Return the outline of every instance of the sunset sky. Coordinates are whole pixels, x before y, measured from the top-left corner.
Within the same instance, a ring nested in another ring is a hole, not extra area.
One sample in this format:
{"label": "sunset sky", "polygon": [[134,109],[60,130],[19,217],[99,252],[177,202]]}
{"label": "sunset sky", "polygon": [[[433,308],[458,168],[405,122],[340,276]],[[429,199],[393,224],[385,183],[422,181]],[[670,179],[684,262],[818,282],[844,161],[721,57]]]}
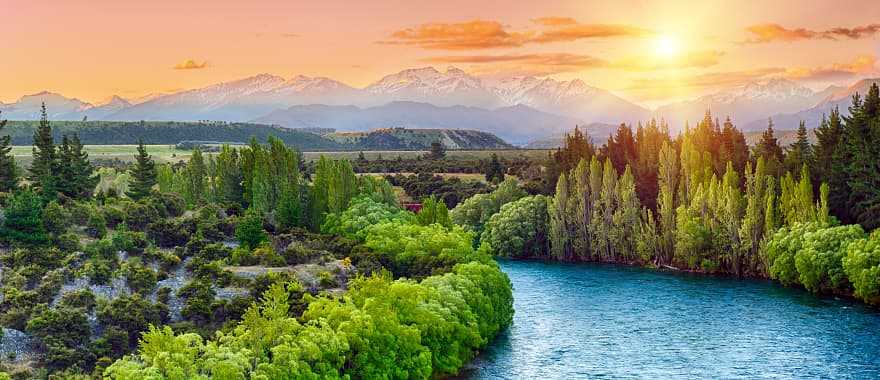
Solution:
{"label": "sunset sky", "polygon": [[268,72],[288,78],[298,74],[329,77],[359,87],[404,68],[457,66],[473,74],[488,77],[514,74],[547,75],[560,79],[578,78],[646,106],[692,97],[722,88],[771,77],[787,77],[819,90],[829,84],[849,84],[860,78],[880,75],[880,1],[623,1],[605,2],[549,0],[508,2],[449,1],[210,1],[0,0],[0,102],[11,102],[26,94],[48,90],[95,103],[113,94],[131,98],[157,92],[171,92]]}

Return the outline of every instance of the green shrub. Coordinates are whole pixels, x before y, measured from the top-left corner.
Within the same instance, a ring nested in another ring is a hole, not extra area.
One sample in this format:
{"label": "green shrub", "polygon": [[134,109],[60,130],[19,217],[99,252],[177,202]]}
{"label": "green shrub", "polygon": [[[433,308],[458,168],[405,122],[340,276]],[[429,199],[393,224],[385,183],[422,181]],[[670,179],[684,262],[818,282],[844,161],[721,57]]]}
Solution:
{"label": "green shrub", "polygon": [[149,224],[159,219],[159,214],[157,210],[150,205],[138,202],[133,202],[127,204],[124,210],[124,221],[129,228],[136,231],[144,231]]}
{"label": "green shrub", "polygon": [[242,246],[253,249],[263,242],[268,240],[268,236],[263,228],[263,219],[262,214],[258,211],[249,209],[244,216],[239,218],[235,230],[235,236]]}
{"label": "green shrub", "polygon": [[157,246],[170,248],[184,245],[188,242],[191,232],[184,228],[180,223],[170,219],[162,219],[149,224],[146,230],[147,235]]}
{"label": "green shrub", "polygon": [[71,214],[56,201],[52,201],[44,207],[42,215],[44,226],[46,231],[53,234],[58,235],[65,233],[72,226]]}
{"label": "green shrub", "polygon": [[880,230],[875,230],[870,237],[856,240],[849,243],[845,248],[846,255],[842,260],[844,270],[849,280],[853,284],[854,290],[854,295],[867,303],[876,305],[880,304]]}

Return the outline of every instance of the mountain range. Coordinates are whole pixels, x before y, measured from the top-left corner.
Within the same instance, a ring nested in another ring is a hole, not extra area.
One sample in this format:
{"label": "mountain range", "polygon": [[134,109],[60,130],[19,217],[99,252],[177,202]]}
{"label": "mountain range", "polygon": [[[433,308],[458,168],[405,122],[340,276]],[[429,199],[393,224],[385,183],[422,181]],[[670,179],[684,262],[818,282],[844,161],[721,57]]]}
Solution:
{"label": "mountain range", "polygon": [[651,111],[605,90],[591,86],[578,79],[563,81],[550,78],[514,77],[489,80],[473,76],[453,66],[442,72],[432,67],[405,70],[385,76],[363,88],[356,88],[330,78],[298,75],[288,79],[270,74],[261,74],[241,79],[168,94],[153,94],[137,99],[125,99],[116,95],[96,105],[48,91],[26,96],[11,104],[0,103],[3,118],[14,120],[32,120],[38,118],[40,103],[46,102],[50,118],[57,120],[170,121],[193,121],[206,120],[267,123],[293,128],[330,128],[341,131],[362,131],[371,129],[396,127],[417,128],[473,129],[490,132],[516,144],[558,136],[576,125],[614,125],[644,121],[652,117],[667,120],[673,132],[679,130],[688,122],[692,124],[701,120],[707,108],[718,118],[731,117],[735,124],[748,131],[766,128],[766,118],[772,117],[778,129],[794,129],[801,118],[814,128],[822,114],[837,105],[845,114],[853,92],[864,92],[872,80],[863,80],[849,87],[831,87],[817,92],[788,79],[773,79],[730,88],[692,100],[665,105]]}

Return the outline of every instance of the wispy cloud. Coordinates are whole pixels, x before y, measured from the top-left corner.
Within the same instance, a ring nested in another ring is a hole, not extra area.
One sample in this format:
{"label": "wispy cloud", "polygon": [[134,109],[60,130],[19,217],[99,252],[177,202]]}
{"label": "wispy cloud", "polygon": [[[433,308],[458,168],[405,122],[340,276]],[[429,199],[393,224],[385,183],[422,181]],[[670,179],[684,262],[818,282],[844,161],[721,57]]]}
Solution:
{"label": "wispy cloud", "polygon": [[789,29],[774,23],[752,25],[746,29],[752,36],[752,37],[743,42],[748,43],[766,43],[776,41],[792,42],[802,40],[812,40],[819,39],[836,40],[845,38],[854,39],[868,38],[876,34],[880,33],[880,24],[872,24],[850,28],[846,27],[837,27],[825,30],[812,30],[804,28]]}
{"label": "wispy cloud", "polygon": [[666,88],[695,88],[718,87],[726,87],[742,85],[755,81],[765,79],[772,76],[785,73],[787,69],[781,68],[761,68],[759,69],[723,72],[714,72],[680,78],[658,77],[649,77],[639,78],[631,82],[628,89],[633,90],[659,89]]}
{"label": "wispy cloud", "polygon": [[188,70],[203,69],[208,67],[208,62],[206,61],[198,62],[192,59],[188,59],[175,65],[172,69],[179,70]]}
{"label": "wispy cloud", "polygon": [[633,26],[612,24],[582,24],[571,18],[561,17],[546,17],[532,20],[542,29],[527,29],[523,31],[512,31],[506,26],[497,21],[483,20],[476,20],[458,23],[428,23],[395,31],[385,40],[378,42],[385,44],[412,45],[427,49],[448,50],[468,50],[518,47],[528,44],[540,44],[556,42],[566,42],[593,38],[634,37],[652,34],[651,31]]}
{"label": "wispy cloud", "polygon": [[879,71],[876,65],[878,60],[877,56],[870,54],[856,56],[851,62],[839,63],[809,68],[794,68],[787,70],[785,76],[791,79],[810,81],[831,81],[849,79],[862,75],[875,74]]}

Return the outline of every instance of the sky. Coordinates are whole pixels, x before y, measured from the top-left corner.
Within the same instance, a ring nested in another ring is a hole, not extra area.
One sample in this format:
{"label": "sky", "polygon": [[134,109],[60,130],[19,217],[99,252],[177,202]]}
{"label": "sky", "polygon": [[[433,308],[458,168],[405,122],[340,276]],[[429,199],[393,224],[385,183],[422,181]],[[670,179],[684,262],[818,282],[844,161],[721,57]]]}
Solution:
{"label": "sky", "polygon": [[405,1],[175,0],[127,1],[85,0],[0,0],[0,102],[13,102],[22,96],[46,90],[96,103],[113,95],[135,98],[152,93],[168,93],[269,72],[287,78],[297,75],[326,76],[359,88],[402,69],[432,66],[442,70],[451,65],[488,79],[513,75],[548,76],[563,80],[576,78],[648,107],[699,96],[725,88],[777,77],[791,79],[817,90],[832,84],[847,85],[860,78],[880,76],[880,1],[651,1],[619,0],[614,2],[549,0],[535,1]]}

